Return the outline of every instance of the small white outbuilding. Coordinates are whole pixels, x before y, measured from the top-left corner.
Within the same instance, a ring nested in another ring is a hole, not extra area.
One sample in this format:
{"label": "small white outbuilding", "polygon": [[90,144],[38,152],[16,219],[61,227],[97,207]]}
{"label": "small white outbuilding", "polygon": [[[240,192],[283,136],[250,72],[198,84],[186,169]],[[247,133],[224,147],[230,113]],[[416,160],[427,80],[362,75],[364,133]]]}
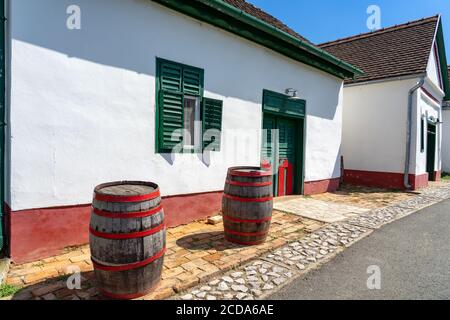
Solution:
{"label": "small white outbuilding", "polygon": [[441,17],[435,16],[424,19],[322,44],[320,47],[334,55],[351,63],[364,71],[364,75],[346,81],[344,90],[343,129],[342,153],[344,160],[344,182],[376,187],[400,189],[416,189],[427,186],[429,180],[439,180],[441,175],[443,126],[442,105],[444,100],[450,96],[446,57]]}
{"label": "small white outbuilding", "polygon": [[[447,100],[443,102],[442,117],[443,124],[442,135],[443,133],[442,142],[442,167],[443,173],[450,174],[450,97],[447,97]],[[448,68],[449,78],[450,83],[450,67]]]}

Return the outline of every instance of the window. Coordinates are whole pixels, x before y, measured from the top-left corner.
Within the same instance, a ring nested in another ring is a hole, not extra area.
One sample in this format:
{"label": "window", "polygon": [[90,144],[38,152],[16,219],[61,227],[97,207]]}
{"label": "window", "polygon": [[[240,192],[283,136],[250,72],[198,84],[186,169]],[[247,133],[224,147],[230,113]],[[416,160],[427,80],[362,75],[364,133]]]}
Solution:
{"label": "window", "polygon": [[223,101],[211,99],[204,97],[204,70],[163,59],[157,58],[157,83],[156,124],[156,140],[157,152],[163,153],[178,152],[201,152],[206,149],[212,151],[220,151],[220,139],[222,124],[222,117]]}
{"label": "window", "polygon": [[183,131],[184,135],[183,138],[184,148],[189,149],[197,149],[201,147],[201,125],[200,102],[198,97],[192,97],[186,96],[184,100],[184,126]]}

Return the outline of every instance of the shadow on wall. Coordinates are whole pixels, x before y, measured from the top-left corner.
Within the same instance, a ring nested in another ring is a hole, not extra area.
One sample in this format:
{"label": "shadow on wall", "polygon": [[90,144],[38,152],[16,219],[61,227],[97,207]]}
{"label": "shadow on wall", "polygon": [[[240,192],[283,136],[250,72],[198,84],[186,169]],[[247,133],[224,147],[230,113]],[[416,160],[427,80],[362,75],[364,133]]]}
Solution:
{"label": "shadow on wall", "polygon": [[[267,49],[263,49],[250,41],[244,40],[249,45],[244,45],[229,33],[224,32],[222,37],[203,27],[201,22],[185,24],[191,18],[179,19],[180,15],[169,11],[167,15],[156,14],[154,9],[161,7],[148,0],[134,0],[125,2],[121,0],[100,0],[96,1],[80,0],[42,0],[38,1],[16,0],[13,5],[16,16],[27,17],[27,23],[13,21],[14,39],[66,54],[68,57],[85,60],[100,64],[133,71],[139,74],[155,76],[155,53],[159,56],[206,69],[205,90],[227,97],[233,97],[262,104],[262,89],[277,90],[282,93],[287,87],[293,87],[299,90],[301,97],[309,102],[314,97],[314,108],[308,107],[308,115],[328,119],[335,119],[340,88],[333,77],[318,77],[316,72],[322,72],[309,67],[298,69],[305,76],[300,79],[297,72],[292,72],[293,65],[284,62],[290,60]],[[74,4],[79,5],[81,9],[81,30],[69,30],[66,26],[66,21],[69,16],[66,12],[67,7]],[[309,72],[317,78],[330,80],[326,89],[327,95],[317,91],[324,89],[308,77]],[[180,61],[180,53],[186,58]],[[275,55],[281,59],[273,59]],[[196,38],[191,38],[194,33]],[[164,46],[159,45],[164,41]]]}

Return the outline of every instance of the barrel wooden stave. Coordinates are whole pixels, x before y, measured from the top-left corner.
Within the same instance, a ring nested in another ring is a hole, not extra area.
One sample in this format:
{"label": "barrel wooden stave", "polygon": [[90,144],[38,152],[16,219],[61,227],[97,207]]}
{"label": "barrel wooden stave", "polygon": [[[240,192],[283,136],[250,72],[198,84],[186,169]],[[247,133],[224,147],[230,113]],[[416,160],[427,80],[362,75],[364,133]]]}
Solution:
{"label": "barrel wooden stave", "polygon": [[[250,176],[233,175],[233,170],[248,169],[251,168],[231,168],[228,173],[222,204],[223,212],[225,235],[229,241],[249,245],[262,243],[266,240],[270,227],[273,208],[272,175]],[[248,201],[239,201],[243,198]],[[261,171],[259,168],[252,168]],[[234,185],[237,183],[242,185]],[[244,235],[250,233],[252,235]]]}
{"label": "barrel wooden stave", "polygon": [[[129,202],[116,202],[99,200],[94,196],[90,227],[95,232],[99,232],[109,235],[129,234],[139,232],[155,230],[155,233],[145,236],[127,239],[110,239],[94,234],[91,230],[90,239],[91,252],[94,265],[94,270],[100,290],[107,296],[126,299],[138,297],[146,294],[159,282],[163,268],[164,252],[166,245],[166,231],[164,225],[164,210],[160,208],[161,200],[160,196],[145,201]],[[139,195],[145,187],[139,186],[127,186],[125,196]],[[102,270],[112,266],[113,268],[134,265],[145,261],[144,265],[134,266],[127,270]],[[114,192],[120,192],[123,188],[114,188],[114,183],[107,186]],[[136,214],[146,215],[150,209],[152,214],[148,216],[129,217]],[[152,192],[157,190],[157,185],[153,190],[148,190]],[[99,186],[96,190],[96,195],[99,190]],[[149,259],[153,261],[148,263]]]}

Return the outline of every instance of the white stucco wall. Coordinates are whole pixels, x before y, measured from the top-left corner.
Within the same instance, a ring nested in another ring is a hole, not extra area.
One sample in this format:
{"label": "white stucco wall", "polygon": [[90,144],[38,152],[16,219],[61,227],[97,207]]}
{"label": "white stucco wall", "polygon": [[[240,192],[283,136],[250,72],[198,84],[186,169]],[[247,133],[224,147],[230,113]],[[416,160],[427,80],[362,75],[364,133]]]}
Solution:
{"label": "white stucco wall", "polygon": [[345,169],[366,171],[403,173],[405,158],[408,90],[416,83],[416,79],[410,79],[362,85],[345,87],[344,92],[343,133],[343,153],[345,165]]}
{"label": "white stucco wall", "polygon": [[[256,165],[260,163],[261,108],[263,89],[282,92],[287,88],[296,88],[307,102],[306,182],[339,177],[342,110],[342,81],[330,75],[294,61],[258,45],[145,0],[42,0],[38,1],[16,0],[12,3],[11,30],[12,34],[11,141],[11,195],[9,201],[13,210],[90,203],[94,186],[101,182],[126,179],[152,180],[160,184],[163,195],[171,195],[222,190],[227,168],[234,165]],[[155,154],[155,56],[205,69],[205,96],[224,100],[223,129],[223,143],[221,152],[211,154],[210,160],[197,155],[176,155],[173,160],[166,155]],[[71,31],[66,28],[66,7],[72,4],[78,4],[82,11],[82,30]]]}
{"label": "white stucco wall", "polygon": [[[366,171],[400,173],[404,172],[406,145],[406,133],[409,90],[418,83],[419,78],[414,78],[353,86],[344,87],[343,136],[343,153],[346,169]],[[412,140],[410,174],[420,175],[426,173],[426,151],[427,145],[425,140],[425,151],[421,153],[420,128],[420,121],[422,114],[435,119],[441,119],[441,111],[440,104],[429,98],[421,88],[413,94]],[[441,165],[441,132],[440,125],[438,125],[438,139],[435,168],[440,169]],[[430,83],[428,78],[424,85],[425,90],[434,94],[438,99],[442,99],[442,92],[435,92],[436,89]]]}
{"label": "white stucco wall", "polygon": [[433,47],[432,52],[431,50],[430,56],[427,67],[427,74],[429,78],[436,86],[441,87],[440,79],[441,75],[439,74],[438,61]]}
{"label": "white stucco wall", "polygon": [[442,140],[443,138],[442,147],[442,170],[445,172],[450,173],[450,109],[444,109],[442,112],[443,116],[442,117],[443,124],[442,125]]}

